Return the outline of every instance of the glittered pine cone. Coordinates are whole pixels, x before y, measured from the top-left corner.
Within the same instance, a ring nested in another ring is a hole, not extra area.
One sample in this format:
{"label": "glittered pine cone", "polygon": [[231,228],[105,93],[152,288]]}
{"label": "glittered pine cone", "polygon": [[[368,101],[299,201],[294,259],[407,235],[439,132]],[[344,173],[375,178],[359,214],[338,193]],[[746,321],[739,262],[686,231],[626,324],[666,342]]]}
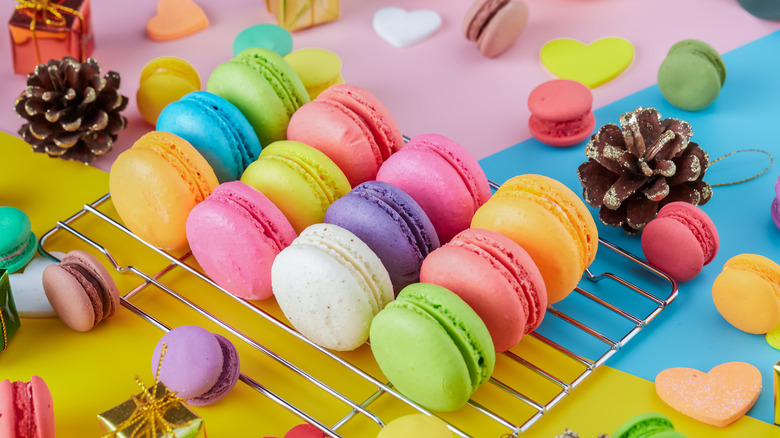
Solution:
{"label": "glittered pine cone", "polygon": [[90,163],[98,156],[108,152],[122,129],[126,127],[127,121],[120,113],[127,106],[128,98],[119,94],[120,74],[110,71],[102,78],[99,63],[91,58],[82,63],[71,57],[66,57],[61,60],[52,59],[46,64],[40,64],[27,78],[27,86],[16,101],[15,108],[18,115],[27,121],[17,132],[37,152],[46,153],[50,156]]}
{"label": "glittered pine cone", "polygon": [[589,205],[599,208],[599,218],[604,224],[622,228],[630,233],[636,233],[655,217],[661,206],[674,201],[682,201],[697,205],[704,205],[712,196],[712,188],[702,180],[709,162],[708,154],[696,143],[691,142],[692,130],[687,122],[671,118],[663,119],[655,109],[641,107],[620,117],[620,126],[609,124],[602,126],[591,138],[586,148],[586,156],[590,159],[578,167],[578,176],[583,187],[584,198]]}

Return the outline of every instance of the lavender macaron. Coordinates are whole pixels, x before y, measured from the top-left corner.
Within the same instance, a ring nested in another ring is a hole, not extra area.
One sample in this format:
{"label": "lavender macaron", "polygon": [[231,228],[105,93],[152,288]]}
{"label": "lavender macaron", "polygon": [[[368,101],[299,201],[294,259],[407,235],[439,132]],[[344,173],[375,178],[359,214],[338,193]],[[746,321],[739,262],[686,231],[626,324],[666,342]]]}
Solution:
{"label": "lavender macaron", "polygon": [[324,223],[337,225],[350,231],[368,245],[377,255],[389,273],[395,294],[408,285],[419,281],[420,268],[425,257],[441,245],[432,223],[420,205],[409,195],[399,188],[391,184],[379,181],[366,181],[353,188],[348,194],[335,201],[325,212]]}
{"label": "lavender macaron", "polygon": [[162,337],[156,346],[152,359],[152,371],[156,374],[164,343],[167,347],[160,366],[159,379],[168,389],[175,392],[192,406],[203,406],[213,404],[227,395],[237,382],[240,372],[239,356],[235,347],[227,338],[210,332],[198,326],[186,325],[172,329]]}
{"label": "lavender macaron", "polygon": [[778,228],[780,228],[780,201],[777,200],[780,198],[780,177],[776,180],[775,189],[775,193],[776,195],[772,202],[771,207],[771,216],[773,221]]}

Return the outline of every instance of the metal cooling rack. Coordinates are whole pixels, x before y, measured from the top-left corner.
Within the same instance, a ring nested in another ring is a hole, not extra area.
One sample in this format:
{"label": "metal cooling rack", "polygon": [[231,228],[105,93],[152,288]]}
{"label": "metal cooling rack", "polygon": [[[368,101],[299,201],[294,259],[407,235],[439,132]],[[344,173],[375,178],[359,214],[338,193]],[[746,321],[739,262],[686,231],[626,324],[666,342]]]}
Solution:
{"label": "metal cooling rack", "polygon": [[[395,391],[393,387],[336,354],[314,344],[285,323],[252,302],[233,296],[187,263],[190,254],[176,257],[141,240],[116,220],[97,208],[111,199],[108,193],[64,221],[60,221],[39,240],[42,253],[56,259],[46,249],[47,242],[57,233],[69,233],[101,252],[118,272],[138,276],[144,282],[121,297],[121,305],[163,331],[171,328],[134,303],[136,296],[151,285],[178,301],[302,378],[311,385],[324,391],[333,403],[342,404],[349,412],[333,424],[326,424],[269,389],[253,377],[242,373],[239,380],[332,437],[341,437],[340,431],[344,425],[362,416],[380,427],[384,426],[377,400],[391,398],[427,415],[438,415],[427,410]],[[583,277],[596,288],[604,279],[614,283],[614,287],[624,291],[619,293],[620,300],[647,301],[650,307],[638,315],[611,301],[579,287],[575,289],[576,294],[596,308],[588,313],[603,312],[605,317],[616,317],[628,323],[626,330],[616,335],[603,333],[570,312],[549,305],[544,327],[548,319],[558,320],[570,329],[602,346],[600,354],[582,354],[566,344],[568,336],[548,336],[535,332],[527,335],[536,341],[543,355],[562,356],[556,363],[556,371],[545,369],[529,359],[510,351],[497,356],[497,371],[486,385],[477,391],[476,396],[487,386],[518,404],[519,408],[510,412],[500,412],[500,406],[493,406],[472,400],[461,411],[472,410],[465,415],[468,420],[458,421],[461,415],[444,419],[455,434],[468,438],[473,432],[464,431],[471,424],[487,421],[496,423],[502,437],[516,437],[525,432],[630,341],[677,297],[677,284],[673,279],[613,244],[600,238],[599,260],[607,249],[628,265],[628,270],[661,283],[655,294],[611,272],[595,273],[588,269]],[[160,277],[176,270],[203,282],[203,287],[217,290],[282,331],[294,337],[302,348],[311,347],[325,355],[335,368],[341,367],[348,378],[363,380],[376,390],[367,397],[359,400],[353,400],[262,344],[260,339],[251,338],[162,282]],[[111,250],[87,234],[94,234],[94,226],[85,232],[74,229],[74,222],[91,216],[98,219],[98,226],[108,226],[127,234],[170,263],[161,271],[149,274],[132,265],[119,265]],[[527,385],[549,384],[554,388],[552,394],[541,399],[523,393]],[[514,373],[529,374],[518,384],[513,382]],[[568,367],[564,374],[557,371],[558,365]]]}

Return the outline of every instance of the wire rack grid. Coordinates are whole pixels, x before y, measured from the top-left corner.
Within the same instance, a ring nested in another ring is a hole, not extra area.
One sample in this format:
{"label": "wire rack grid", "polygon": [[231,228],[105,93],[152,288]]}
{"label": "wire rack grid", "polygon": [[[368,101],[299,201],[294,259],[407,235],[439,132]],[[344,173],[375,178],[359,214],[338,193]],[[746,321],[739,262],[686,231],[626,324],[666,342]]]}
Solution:
{"label": "wire rack grid", "polygon": [[[40,238],[40,251],[54,260],[47,247],[54,236],[63,233],[74,236],[104,255],[110,265],[120,273],[139,277],[143,281],[121,297],[121,305],[163,331],[168,331],[171,327],[134,303],[141,292],[151,289],[166,294],[269,358],[278,365],[301,377],[311,387],[325,392],[332,402],[342,405],[347,413],[340,419],[328,423],[265,386],[259,380],[241,372],[240,380],[275,403],[313,425],[330,437],[340,437],[343,426],[361,417],[381,428],[386,424],[377,401],[391,396],[394,403],[403,403],[415,411],[443,418],[455,434],[462,437],[483,436],[483,428],[469,431],[469,425],[489,423],[501,431],[490,436],[518,437],[530,428],[631,340],[677,297],[677,284],[673,279],[608,241],[600,239],[599,259],[605,250],[655,282],[655,294],[611,272],[594,273],[588,268],[581,283],[597,286],[607,280],[609,290],[619,289],[618,303],[578,286],[575,294],[590,304],[589,314],[596,319],[582,318],[556,306],[549,306],[543,327],[551,320],[565,325],[569,329],[546,334],[541,329],[528,335],[521,343],[533,342],[536,353],[528,357],[514,349],[497,356],[496,372],[475,396],[484,390],[497,392],[512,401],[493,402],[491,397],[480,399],[473,397],[461,411],[469,410],[468,414],[447,417],[427,410],[398,392],[378,373],[365,370],[344,357],[314,344],[281,319],[268,312],[256,303],[236,297],[223,289],[198,270],[190,253],[177,257],[145,242],[100,208],[110,203],[109,193],[59,223]],[[262,343],[263,339],[246,334],[162,281],[162,277],[176,270],[197,281],[202,287],[216,290],[239,304],[253,315],[269,322],[274,328],[293,337],[300,348],[310,348],[321,353],[332,366],[341,369],[346,378],[361,380],[373,389],[367,397],[354,399]],[[99,225],[112,228],[139,242],[149,250],[167,260],[167,265],[160,272],[148,273],[138,267],[119,263],[114,256],[114,251],[93,237],[94,223],[85,230],[77,229],[78,222],[88,216]],[[609,317],[626,322],[618,333],[604,333],[591,323]],[[567,343],[568,337],[584,336],[599,345],[597,349],[581,353]],[[523,391],[539,386],[551,385],[553,390],[540,391],[544,396],[534,396]],[[556,356],[554,370],[540,364],[539,356]],[[637,312],[622,303],[639,300],[650,304]],[[509,406],[502,410],[498,406]]]}

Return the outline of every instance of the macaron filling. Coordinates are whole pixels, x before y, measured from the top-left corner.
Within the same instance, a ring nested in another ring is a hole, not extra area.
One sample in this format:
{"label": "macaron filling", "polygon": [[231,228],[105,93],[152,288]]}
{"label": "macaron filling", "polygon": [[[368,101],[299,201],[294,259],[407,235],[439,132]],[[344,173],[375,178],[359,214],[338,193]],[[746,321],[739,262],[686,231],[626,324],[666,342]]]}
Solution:
{"label": "macaron filling", "polygon": [[435,319],[448,334],[462,355],[470,375],[473,392],[490,377],[488,367],[478,341],[462,321],[447,308],[440,303],[432,300],[427,296],[414,291],[407,290],[394,301],[394,305],[408,309],[419,313],[422,312]]}
{"label": "macaron filling", "polygon": [[289,117],[304,103],[294,92],[292,83],[285,73],[276,68],[273,62],[270,61],[259,53],[255,52],[247,53],[242,52],[243,55],[233,59],[233,62],[237,62],[246,65],[257,72],[264,76],[286,108]]}
{"label": "macaron filling", "polygon": [[259,234],[269,239],[272,243],[276,253],[280,252],[286,246],[283,236],[281,232],[262,210],[257,208],[253,203],[234,191],[217,189],[209,198],[209,201],[220,202],[232,206],[235,210],[246,217],[250,218],[253,225],[258,228]]}
{"label": "macaron filling", "polygon": [[16,422],[16,432],[18,437],[36,437],[37,433],[35,421],[34,403],[32,403],[32,388],[30,382],[18,381],[14,381],[12,384],[14,395],[13,399],[14,403],[14,414]]}
{"label": "macaron filling", "polygon": [[667,211],[658,217],[674,220],[682,224],[689,229],[702,249],[704,257],[704,264],[708,264],[715,256],[716,248],[711,239],[709,239],[707,234],[705,224],[692,215],[686,215],[683,213],[675,211]]}
{"label": "macaron filling", "polygon": [[542,135],[557,138],[559,137],[564,138],[575,137],[581,134],[589,125],[588,120],[593,117],[592,112],[588,112],[574,119],[561,121],[547,120],[532,114],[529,122],[533,127],[535,131]]}

